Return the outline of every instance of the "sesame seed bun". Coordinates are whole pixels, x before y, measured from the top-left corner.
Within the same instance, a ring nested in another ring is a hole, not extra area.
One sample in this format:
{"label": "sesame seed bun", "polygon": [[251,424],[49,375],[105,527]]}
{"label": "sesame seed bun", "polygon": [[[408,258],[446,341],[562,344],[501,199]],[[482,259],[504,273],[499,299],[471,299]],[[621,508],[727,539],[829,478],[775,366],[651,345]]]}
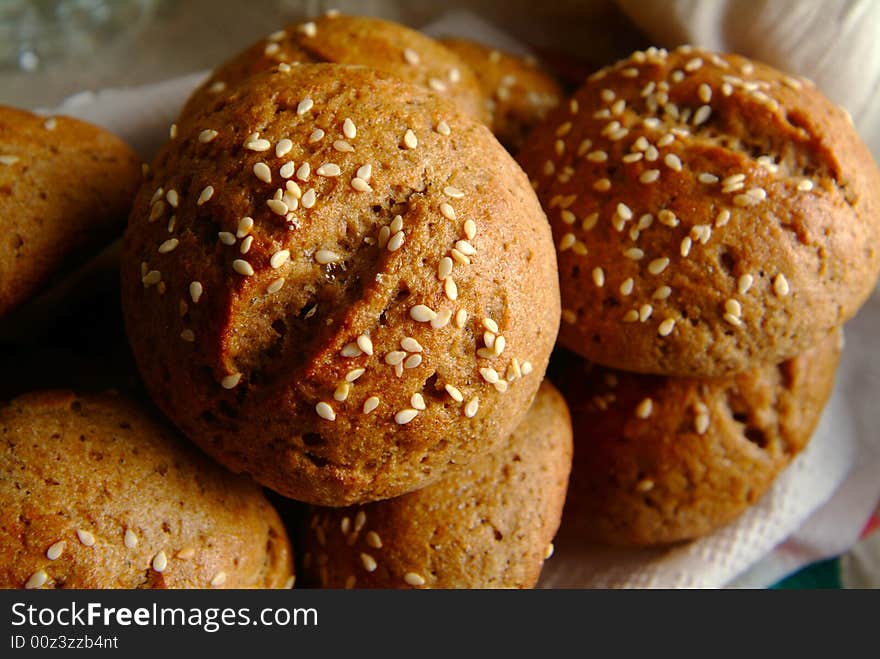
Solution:
{"label": "sesame seed bun", "polygon": [[488,131],[447,99],[368,68],[313,63],[253,77],[221,106],[202,113],[159,154],[135,204],[123,245],[122,274],[123,304],[130,343],[151,397],[183,432],[230,469],[247,472],[284,496],[316,504],[338,506],[396,496],[438,480],[452,463],[467,462],[501,444],[523,417],[538,388],[558,331],[558,277],[548,223],[524,174]]}
{"label": "sesame seed bun", "polygon": [[0,515],[0,588],[281,588],[292,579],[291,549],[280,519],[253,481],[223,471],[129,400],[114,394],[80,396],[64,390],[27,394],[0,406]]}
{"label": "sesame seed bun", "polygon": [[821,341],[855,313],[875,286],[880,264],[880,172],[843,111],[807,82],[736,55],[718,55],[685,47],[669,53],[652,48],[594,74],[566,106],[557,109],[532,135],[518,158],[535,185],[550,220],[558,252],[563,303],[560,344],[592,361],[623,370],[682,376],[718,376],[788,359]]}
{"label": "sesame seed bun", "polygon": [[584,538],[615,545],[644,546],[664,544],[699,537],[729,522],[762,497],[784,467],[807,445],[830,395],[841,348],[841,334],[835,333],[816,347],[777,366],[759,367],[735,376],[713,379],[679,378],[632,374],[592,365],[570,354],[554,362],[554,377],[571,407],[576,447],[566,514],[569,533],[578,533]]}
{"label": "sesame seed bun", "polygon": [[194,91],[181,113],[181,123],[202,109],[220,102],[240,84],[253,74],[274,69],[280,64],[313,63],[333,63],[365,66],[391,74],[407,82],[425,87],[458,103],[463,110],[485,124],[489,116],[484,106],[479,84],[474,74],[458,56],[426,35],[397,23],[372,17],[332,13],[305,23],[291,25],[254,44],[218,67],[206,82]]}
{"label": "sesame seed bun", "polygon": [[514,154],[519,150],[531,129],[540,123],[551,109],[557,106],[564,98],[564,92],[557,81],[538,67],[535,62],[494,49],[473,41],[457,38],[444,38],[439,42],[458,55],[476,74],[490,118],[489,123],[493,132],[502,144]]}
{"label": "sesame seed bun", "polygon": [[141,177],[141,161],[122,140],[104,130],[81,121],[65,117],[44,118],[26,111],[0,106],[0,215],[4,223],[4,236],[0,243],[0,317],[27,300],[48,284],[52,277],[94,251],[122,230]]}
{"label": "sesame seed bun", "polygon": [[315,509],[303,532],[305,579],[323,588],[533,588],[559,525],[572,457],[571,425],[564,399],[554,387],[545,381],[524,420],[502,446],[426,488],[398,498],[362,506],[339,509]]}

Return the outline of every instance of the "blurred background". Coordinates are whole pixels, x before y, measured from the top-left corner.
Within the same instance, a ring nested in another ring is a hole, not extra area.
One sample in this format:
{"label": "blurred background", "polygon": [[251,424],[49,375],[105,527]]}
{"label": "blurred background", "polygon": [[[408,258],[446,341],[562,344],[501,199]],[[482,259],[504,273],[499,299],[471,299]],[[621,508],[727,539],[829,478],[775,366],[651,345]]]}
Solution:
{"label": "blurred background", "polygon": [[501,25],[506,32],[539,51],[577,54],[579,59],[598,64],[625,54],[646,43],[633,24],[612,0],[555,0],[546,4],[529,0],[509,0],[503,4],[493,0],[447,0],[439,3],[426,0],[250,0],[246,2],[217,0],[0,0],[0,103],[32,108],[54,106],[78,91],[144,84],[207,69],[286,23],[335,8],[345,12],[375,15],[420,27],[454,11],[466,9],[491,22]]}

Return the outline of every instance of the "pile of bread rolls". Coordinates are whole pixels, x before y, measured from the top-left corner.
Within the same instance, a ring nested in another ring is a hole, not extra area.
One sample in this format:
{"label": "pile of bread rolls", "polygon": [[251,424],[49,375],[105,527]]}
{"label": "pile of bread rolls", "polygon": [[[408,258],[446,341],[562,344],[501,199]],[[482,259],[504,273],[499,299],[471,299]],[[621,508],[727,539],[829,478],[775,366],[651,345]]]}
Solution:
{"label": "pile of bread rolls", "polygon": [[[844,323],[866,299],[878,274],[877,169],[842,112],[805,82],[735,56],[651,49],[596,73],[571,97],[535,63],[456,38],[439,42],[392,22],[334,13],[280,30],[219,66],[190,97],[157,157],[146,167],[114,136],[81,122],[0,108],[0,214],[13,220],[11,238],[0,243],[0,312],[15,322],[15,308],[63,276],[66,268],[125,226],[119,261],[122,316],[143,394],[34,391],[0,404],[0,587],[267,588],[296,585],[347,588],[528,588],[536,585],[566,505],[588,523],[583,541],[647,546],[694,538],[728,522],[757,499],[808,440],[831,389]],[[548,367],[562,394],[543,378]]]}

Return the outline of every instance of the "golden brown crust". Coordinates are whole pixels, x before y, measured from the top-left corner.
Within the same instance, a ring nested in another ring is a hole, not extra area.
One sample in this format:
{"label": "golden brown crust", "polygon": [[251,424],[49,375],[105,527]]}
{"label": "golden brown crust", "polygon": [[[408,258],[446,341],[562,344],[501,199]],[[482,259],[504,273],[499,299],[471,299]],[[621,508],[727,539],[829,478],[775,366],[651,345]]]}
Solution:
{"label": "golden brown crust", "polygon": [[566,106],[558,109],[534,133],[518,158],[534,182],[552,225],[558,252],[564,306],[560,344],[598,363],[625,370],[684,376],[718,376],[788,359],[823,339],[855,313],[874,287],[880,265],[879,171],[844,113],[808,83],[742,57],[681,48],[667,56],[661,51],[642,52],[594,75]]}
{"label": "golden brown crust", "polygon": [[[524,174],[487,130],[445,99],[367,68],[315,63],[255,76],[219,109],[202,115],[160,153],[136,202],[123,247],[122,287],[129,337],[144,380],[157,403],[185,433],[230,469],[252,473],[260,482],[289,497],[323,505],[345,505],[399,495],[438,479],[451,462],[466,462],[504,441],[525,413],[540,383],[558,328],[558,282],[549,227]],[[282,193],[290,214],[277,215],[267,202]],[[218,131],[208,142],[199,139],[205,130]]]}
{"label": "golden brown crust", "polygon": [[3,444],[0,465],[0,587],[91,588],[283,588],[292,577],[291,550],[281,520],[252,480],[227,473],[168,431],[131,402],[115,394],[80,396],[62,390],[24,395],[0,407],[0,436]]}
{"label": "golden brown crust", "polygon": [[106,131],[81,121],[65,117],[44,118],[22,110],[0,106],[0,215],[4,224],[3,237],[0,241],[0,317],[33,295],[72,260],[82,253],[95,248],[116,231],[121,232],[133,198],[141,179],[141,165],[139,159],[123,141]]}
{"label": "golden brown crust", "polygon": [[291,25],[256,43],[217,68],[206,82],[194,92],[181,113],[181,124],[198,112],[219,102],[252,74],[277,68],[280,63],[333,63],[365,66],[391,74],[407,82],[428,88],[458,103],[463,110],[479,121],[487,123],[489,116],[484,106],[479,83],[471,70],[457,55],[427,36],[400,24],[372,17],[331,14],[305,23]]}
{"label": "golden brown crust", "polygon": [[831,392],[840,352],[839,335],[834,334],[818,346],[778,366],[761,367],[742,374],[713,380],[637,375],[590,365],[574,356],[559,360],[561,371],[556,379],[571,407],[576,447],[567,512],[588,538],[616,545],[643,546],[669,543],[701,536],[734,519],[763,495],[781,471],[808,442]]}
{"label": "golden brown crust", "polygon": [[303,533],[305,578],[322,588],[533,588],[560,522],[572,457],[571,425],[564,399],[554,387],[545,381],[525,419],[502,446],[451,473],[431,486],[395,499],[342,509],[315,508]]}
{"label": "golden brown crust", "polygon": [[492,131],[503,145],[514,154],[520,149],[531,130],[543,120],[548,112],[562,101],[564,94],[558,82],[539,68],[535,62],[494,49],[473,41],[459,38],[444,38],[439,42],[458,55],[476,74],[490,118]]}

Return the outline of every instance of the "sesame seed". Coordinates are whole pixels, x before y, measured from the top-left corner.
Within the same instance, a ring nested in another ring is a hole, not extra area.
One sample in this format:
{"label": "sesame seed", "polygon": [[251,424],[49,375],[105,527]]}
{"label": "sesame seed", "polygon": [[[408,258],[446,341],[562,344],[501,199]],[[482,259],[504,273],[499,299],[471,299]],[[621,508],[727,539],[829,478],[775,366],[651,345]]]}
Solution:
{"label": "sesame seed", "polygon": [[476,236],[477,230],[476,223],[471,219],[467,219],[464,224],[464,229],[465,235],[468,240],[472,240]]}
{"label": "sesame seed", "polygon": [[465,407],[464,412],[465,417],[469,418],[473,418],[477,414],[479,407],[479,400],[476,396],[469,401]]}
{"label": "sesame seed", "polygon": [[452,277],[447,277],[444,281],[444,292],[447,297],[452,301],[456,301],[458,296],[458,291],[456,283]]}
{"label": "sesame seed", "polygon": [[267,164],[263,162],[259,162],[253,165],[253,172],[258,179],[267,183],[271,183],[272,177],[271,171]]}
{"label": "sesame seed", "polygon": [[298,104],[296,112],[297,112],[297,115],[301,116],[308,112],[314,105],[314,101],[310,98],[305,98]]}
{"label": "sesame seed", "polygon": [[453,267],[453,262],[451,258],[445,256],[440,259],[438,266],[438,270],[437,275],[439,280],[442,281],[446,279],[452,273]]}
{"label": "sesame seed", "polygon": [[208,143],[214,140],[218,135],[218,131],[211,129],[205,129],[200,132],[198,137],[198,141],[203,144]]}
{"label": "sesame seed", "polygon": [[477,252],[476,248],[467,240],[458,240],[455,245],[455,249],[462,254],[467,257],[475,255]]}
{"label": "sesame seed", "polygon": [[375,410],[378,406],[380,401],[378,397],[374,396],[367,398],[363,405],[363,413],[368,414]]}
{"label": "sesame seed", "polygon": [[407,572],[404,576],[404,580],[408,585],[415,586],[421,586],[425,584],[425,579],[420,575],[416,573],[412,572]]}
{"label": "sesame seed", "polygon": [[628,278],[622,282],[619,288],[621,295],[627,296],[631,294],[634,286],[634,282],[632,278]]}
{"label": "sesame seed", "polygon": [[604,271],[601,267],[597,267],[592,270],[592,277],[594,282],[597,287],[603,287],[605,282],[605,276]]}
{"label": "sesame seed", "polygon": [[585,218],[582,223],[581,228],[585,231],[589,231],[593,229],[597,223],[599,218],[599,215],[596,211]]}
{"label": "sesame seed", "polygon": [[174,251],[179,244],[179,240],[175,238],[172,238],[167,240],[160,244],[157,251],[161,254],[165,254]]}
{"label": "sesame seed", "polygon": [[419,304],[410,309],[410,317],[418,322],[428,322],[434,319],[437,315],[435,311],[423,304]]}
{"label": "sesame seed", "polygon": [[447,219],[452,220],[456,220],[456,214],[454,209],[448,202],[444,202],[440,204],[440,211],[443,216]]}
{"label": "sesame seed", "polygon": [[327,163],[322,165],[316,170],[316,174],[320,176],[327,177],[334,177],[338,176],[341,172],[340,168],[337,164],[333,163]]}
{"label": "sesame seed", "polygon": [[503,352],[506,346],[506,340],[503,335],[499,335],[496,339],[493,346],[493,351],[496,356],[500,356]]}
{"label": "sesame seed", "polygon": [[700,182],[706,184],[713,184],[719,181],[718,177],[710,173],[706,172],[702,172],[697,177]]}
{"label": "sesame seed", "polygon": [[314,257],[315,261],[319,264],[324,265],[339,261],[341,257],[333,251],[324,249],[320,249],[315,252]]}
{"label": "sesame seed", "polygon": [[675,326],[675,320],[672,318],[667,318],[661,322],[658,328],[658,334],[661,336],[668,336],[673,330]]}
{"label": "sesame seed", "polygon": [[707,105],[701,105],[694,114],[693,121],[693,125],[696,126],[700,125],[706,122],[709,118],[711,114],[711,107]]}
{"label": "sesame seed", "polygon": [[41,588],[48,580],[48,575],[42,568],[31,575],[25,584],[25,589],[34,589]]}
{"label": "sesame seed", "polygon": [[392,252],[396,251],[403,245],[405,236],[403,231],[398,231],[388,240],[387,247],[388,251]]}
{"label": "sesame seed", "polygon": [[279,43],[268,43],[264,49],[264,55],[269,56],[276,54],[280,49]]}
{"label": "sesame seed", "polygon": [[652,162],[656,161],[659,157],[659,152],[654,145],[649,145],[645,152],[645,160]]}
{"label": "sesame seed", "polygon": [[240,373],[235,373],[226,376],[221,379],[221,386],[225,389],[231,389],[237,386],[241,380],[242,374]]}
{"label": "sesame seed", "polygon": [[468,313],[464,308],[459,309],[455,316],[455,323],[458,328],[463,328],[467,321],[468,317]]}
{"label": "sesame seed", "polygon": [[403,51],[403,56],[405,61],[409,64],[414,66],[419,64],[420,60],[418,53],[414,50],[410,48],[405,48]]}
{"label": "sesame seed", "polygon": [[645,184],[649,184],[654,182],[658,180],[660,176],[660,171],[657,169],[651,169],[645,171],[640,174],[639,178],[639,182]]}
{"label": "sesame seed", "polygon": [[623,156],[621,160],[625,163],[629,164],[637,162],[643,158],[644,154],[640,152],[632,153]]}
{"label": "sesame seed", "polygon": [[369,531],[366,535],[365,540],[367,545],[373,548],[378,549],[383,547],[382,542],[380,536],[374,531]]}
{"label": "sesame seed", "polygon": [[447,122],[442,120],[438,122],[436,128],[436,132],[442,135],[447,136],[451,135],[451,130]]}
{"label": "sesame seed", "polygon": [[267,292],[270,294],[274,294],[282,289],[285,283],[285,278],[281,277],[282,278],[278,278],[271,282],[267,288]]}
{"label": "sesame seed", "polygon": [[698,88],[698,96],[704,104],[708,104],[711,100],[712,94],[712,90],[710,86],[705,83],[701,83]]}
{"label": "sesame seed", "polygon": [[651,398],[644,398],[638,405],[635,410],[635,413],[638,418],[645,419],[651,416],[653,409],[653,402]]}
{"label": "sesame seed", "polygon": [[657,141],[657,147],[664,147],[668,146],[673,143],[675,139],[675,135],[671,133],[668,133]]}
{"label": "sesame seed", "polygon": [[295,165],[294,161],[288,161],[279,169],[279,173],[283,178],[288,179],[294,175]]}
{"label": "sesame seed", "polygon": [[417,410],[422,411],[426,410],[426,405],[422,394],[417,392],[413,394],[410,401],[413,408]]}
{"label": "sesame seed", "polygon": [[364,568],[367,572],[372,572],[376,570],[377,566],[377,562],[373,557],[366,553],[360,553],[360,557],[362,564]]}
{"label": "sesame seed", "polygon": [[651,261],[648,266],[648,270],[651,274],[655,275],[659,275],[666,269],[670,262],[670,259],[666,257],[662,257]]}
{"label": "sesame seed", "polygon": [[214,576],[210,582],[211,587],[218,587],[222,585],[226,582],[227,578],[227,574],[221,571]]}
{"label": "sesame seed", "polygon": [[634,247],[624,250],[623,255],[627,258],[633,260],[641,260],[644,256],[644,251],[639,248]]}
{"label": "sesame seed", "polygon": [[322,418],[328,421],[333,421],[336,419],[336,415],[332,407],[327,403],[322,401],[317,404],[315,409],[317,414]]}
{"label": "sesame seed", "polygon": [[222,81],[217,81],[212,84],[208,89],[209,92],[214,93],[218,93],[224,91],[226,88],[226,83]]}
{"label": "sesame seed", "polygon": [[421,364],[423,359],[420,354],[414,354],[407,357],[403,363],[403,367],[407,369],[417,368]]}
{"label": "sesame seed", "polygon": [[241,259],[237,259],[233,261],[232,267],[234,271],[238,274],[244,276],[250,276],[254,275],[254,270],[252,266],[246,261]]}
{"label": "sesame seed", "polygon": [[289,250],[279,250],[272,255],[269,262],[271,267],[274,269],[278,269],[288,261],[290,254]]}
{"label": "sesame seed", "polygon": [[500,379],[499,375],[495,369],[491,368],[480,368],[479,370],[480,374],[487,383],[493,384]]}
{"label": "sesame seed", "polygon": [[396,413],[394,418],[396,423],[399,425],[405,425],[411,422],[418,414],[418,410],[407,408]]}
{"label": "sesame seed", "polygon": [[333,396],[336,401],[342,402],[347,399],[351,389],[351,385],[347,382],[343,382],[338,385],[334,392]]}
{"label": "sesame seed", "polygon": [[445,390],[450,396],[454,400],[459,403],[463,402],[464,398],[460,390],[453,385],[447,384],[445,386]]}
{"label": "sesame seed", "polygon": [[0,164],[11,166],[19,161],[19,157],[12,155],[0,155]]}
{"label": "sesame seed", "polygon": [[744,274],[739,278],[738,283],[738,291],[741,295],[745,295],[750,289],[754,281],[754,277],[749,274]]}
{"label": "sesame seed", "polygon": [[373,355],[373,344],[369,336],[365,334],[362,334],[357,337],[356,342],[358,347],[361,351],[369,356]]}
{"label": "sesame seed", "polygon": [[409,149],[415,149],[418,145],[418,140],[415,134],[411,129],[407,129],[404,135],[403,140],[404,145]]}
{"label": "sesame seed", "polygon": [[576,241],[576,236],[572,233],[566,233],[561,239],[558,246],[558,250],[561,252],[565,251],[570,248],[574,245]]}
{"label": "sesame seed", "polygon": [[351,370],[346,374],[345,378],[346,382],[353,382],[362,376],[365,372],[365,368],[356,368]]}
{"label": "sesame seed", "polygon": [[367,181],[359,177],[354,177],[351,182],[351,187],[359,192],[371,192],[372,190],[371,186],[367,182]]}
{"label": "sesame seed", "polygon": [[124,544],[127,548],[132,549],[136,547],[138,543],[138,539],[135,533],[130,529],[126,529],[124,533]]}
{"label": "sesame seed", "polygon": [[185,341],[191,343],[195,341],[195,335],[192,329],[184,329],[180,334],[180,338]]}
{"label": "sesame seed", "polygon": [[47,549],[46,556],[48,559],[53,561],[58,559],[63,552],[66,544],[63,540],[57,542],[53,544]]}
{"label": "sesame seed", "polygon": [[646,322],[650,317],[652,315],[653,309],[652,305],[648,304],[645,304],[640,307],[638,311],[639,317],[639,322]]}
{"label": "sesame seed", "polygon": [[389,365],[395,366],[403,362],[403,360],[407,357],[407,353],[403,351],[392,351],[385,354],[384,361]]}
{"label": "sesame seed", "polygon": [[146,287],[158,284],[161,282],[161,272],[156,270],[152,270],[142,277],[142,284]]}
{"label": "sesame seed", "polygon": [[810,191],[813,189],[814,185],[812,181],[808,179],[802,179],[797,186],[798,191]]}
{"label": "sesame seed", "polygon": [[707,412],[700,412],[695,418],[695,428],[698,433],[702,435],[706,433],[710,424],[710,418]]}
{"label": "sesame seed", "polygon": [[782,297],[787,296],[790,292],[790,286],[785,276],[780,273],[775,278],[773,282],[773,287],[774,291],[778,296]]}
{"label": "sesame seed", "polygon": [[689,255],[692,245],[692,240],[689,236],[682,239],[680,246],[680,253],[682,257],[686,257]]}
{"label": "sesame seed", "polygon": [[208,185],[201,192],[197,201],[197,205],[201,206],[202,205],[211,199],[214,193],[214,189],[212,185]]}
{"label": "sesame seed", "polygon": [[309,143],[314,143],[320,141],[325,135],[325,131],[317,127],[310,135],[309,139]]}
{"label": "sesame seed", "polygon": [[587,154],[587,159],[593,162],[599,163],[604,162],[608,160],[608,156],[606,152],[601,150],[596,150],[598,151],[593,151]]}
{"label": "sesame seed", "polygon": [[271,148],[271,144],[267,139],[254,138],[256,139],[251,139],[245,143],[245,147],[249,150],[257,152],[263,152],[268,150]]}
{"label": "sesame seed", "polygon": [[77,529],[76,534],[81,544],[87,547],[92,547],[95,543],[95,539],[94,535],[90,532],[86,530],[82,529]]}
{"label": "sesame seed", "polygon": [[150,214],[148,218],[148,222],[153,222],[157,220],[164,212],[165,208],[165,204],[161,201],[157,201],[152,205]]}
{"label": "sesame seed", "polygon": [[354,152],[355,149],[347,141],[341,140],[334,140],[333,145],[334,149],[340,152]]}
{"label": "sesame seed", "polygon": [[668,153],[664,158],[664,163],[671,169],[678,172],[682,171],[682,164],[680,159],[676,154]]}
{"label": "sesame seed", "polygon": [[178,128],[176,123],[172,123],[169,129],[169,137],[172,139],[176,139],[178,132]]}
{"label": "sesame seed", "polygon": [[598,180],[593,184],[593,188],[597,191],[608,191],[611,187],[611,181],[607,178],[603,178]]}
{"label": "sesame seed", "polygon": [[357,134],[357,129],[355,124],[350,118],[346,118],[343,123],[343,132],[344,136],[348,139],[354,139]]}
{"label": "sesame seed", "polygon": [[310,188],[304,193],[303,193],[301,201],[303,208],[308,209],[312,208],[316,202],[317,193],[314,188]]}
{"label": "sesame seed", "polygon": [[153,570],[159,573],[164,572],[167,567],[167,558],[165,552],[160,550],[154,557],[152,561],[152,566]]}

